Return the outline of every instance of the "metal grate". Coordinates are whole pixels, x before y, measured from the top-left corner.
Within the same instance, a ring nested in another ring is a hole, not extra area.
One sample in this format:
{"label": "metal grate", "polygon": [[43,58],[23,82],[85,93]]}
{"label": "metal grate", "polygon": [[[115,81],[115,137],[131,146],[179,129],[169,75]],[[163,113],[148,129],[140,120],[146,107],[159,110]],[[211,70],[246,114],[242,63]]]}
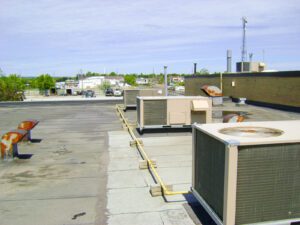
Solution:
{"label": "metal grate", "polygon": [[238,160],[237,194],[236,205],[236,224],[241,224],[256,223],[266,221],[282,220],[300,217],[300,143],[298,144],[282,144],[272,145],[250,146],[239,147]]}
{"label": "metal grate", "polygon": [[144,125],[163,125],[167,124],[167,101],[165,100],[144,100]]}
{"label": "metal grate", "polygon": [[139,90],[125,90],[124,93],[124,102],[125,106],[136,106],[136,98],[139,94]]}
{"label": "metal grate", "polygon": [[215,212],[222,221],[223,218],[224,187],[225,158],[224,144],[204,133],[196,129],[196,137],[195,162],[195,189],[198,193]]}

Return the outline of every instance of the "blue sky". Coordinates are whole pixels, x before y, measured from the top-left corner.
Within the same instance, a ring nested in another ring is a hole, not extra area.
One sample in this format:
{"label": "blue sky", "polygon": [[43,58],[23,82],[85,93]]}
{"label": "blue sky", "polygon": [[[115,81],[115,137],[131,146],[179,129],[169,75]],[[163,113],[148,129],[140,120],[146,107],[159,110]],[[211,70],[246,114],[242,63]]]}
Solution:
{"label": "blue sky", "polygon": [[43,73],[49,73],[56,76],[75,75],[80,69],[84,72],[90,71],[99,72],[140,73],[163,72],[163,66],[167,64],[169,72],[186,73],[192,72],[194,62],[198,62],[198,68],[206,68],[211,72],[226,70],[226,50],[231,49],[233,53],[233,62],[239,61],[241,57],[242,24],[241,17],[246,16],[248,20],[247,29],[247,53],[253,52],[253,61],[261,61],[264,57],[269,69],[284,70],[300,70],[300,7],[299,0],[197,0],[126,0],[4,0],[0,0],[0,67],[6,74],[17,73],[23,76],[36,76]]}

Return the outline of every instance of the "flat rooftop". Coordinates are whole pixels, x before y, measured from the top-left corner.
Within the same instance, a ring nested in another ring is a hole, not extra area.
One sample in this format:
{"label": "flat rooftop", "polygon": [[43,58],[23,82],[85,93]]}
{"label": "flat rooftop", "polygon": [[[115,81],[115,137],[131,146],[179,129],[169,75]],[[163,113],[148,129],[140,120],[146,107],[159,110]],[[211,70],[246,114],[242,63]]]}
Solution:
{"label": "flat rooftop", "polygon": [[[122,102],[118,100],[105,101],[39,102],[28,103],[0,104],[0,132],[1,136],[6,132],[16,128],[20,121],[30,118],[41,121],[32,132],[32,138],[36,139],[36,143],[19,143],[19,154],[34,154],[31,158],[26,160],[18,159],[0,162],[0,218],[1,224],[25,225],[39,224],[48,225],[90,225],[94,224],[127,225],[139,224],[144,225],[183,224],[187,225],[200,224],[206,225],[214,223],[191,194],[162,197],[151,197],[149,187],[155,183],[149,171],[139,169],[140,155],[135,147],[130,147],[129,143],[131,139],[127,131],[123,130],[121,122],[115,111],[115,105]],[[192,138],[190,132],[169,132],[157,133],[146,133],[141,136],[146,152],[157,161],[157,170],[165,183],[173,185],[173,190],[186,191],[191,187]],[[221,122],[222,111],[229,112],[241,112],[247,116],[245,121],[300,120],[300,114],[252,106],[246,106],[236,107],[234,103],[226,102],[224,106],[214,107],[214,122]],[[131,122],[136,122],[136,111],[127,109],[126,116]]]}

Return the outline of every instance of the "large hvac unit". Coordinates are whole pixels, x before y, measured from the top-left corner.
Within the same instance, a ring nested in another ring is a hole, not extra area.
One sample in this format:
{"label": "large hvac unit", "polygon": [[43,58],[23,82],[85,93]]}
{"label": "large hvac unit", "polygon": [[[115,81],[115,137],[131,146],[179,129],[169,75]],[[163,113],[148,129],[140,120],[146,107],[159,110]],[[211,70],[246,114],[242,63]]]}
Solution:
{"label": "large hvac unit", "polygon": [[137,119],[139,131],[141,132],[145,129],[154,128],[182,128],[180,127],[186,128],[191,127],[191,124],[196,123],[210,123],[212,120],[212,104],[211,99],[206,97],[196,96],[165,96],[163,97],[137,97]]}
{"label": "large hvac unit", "polygon": [[237,124],[206,124],[193,126],[193,167],[192,192],[206,210],[218,225],[264,224],[274,225],[285,224],[299,224],[300,220],[300,132],[299,134],[300,121],[278,121],[276,122],[248,122]]}
{"label": "large hvac unit", "polygon": [[136,108],[136,97],[139,96],[160,96],[164,95],[164,93],[162,89],[125,89],[124,92],[124,104],[125,110],[128,108]]}

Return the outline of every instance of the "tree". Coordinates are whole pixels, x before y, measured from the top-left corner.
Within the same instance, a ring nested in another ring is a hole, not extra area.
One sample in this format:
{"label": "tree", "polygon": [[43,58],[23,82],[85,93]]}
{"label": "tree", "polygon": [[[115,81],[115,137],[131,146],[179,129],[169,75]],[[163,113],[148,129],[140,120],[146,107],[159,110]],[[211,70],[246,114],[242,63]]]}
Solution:
{"label": "tree", "polygon": [[58,77],[54,78],[56,82],[64,82],[69,79],[73,79],[72,78],[66,77]]}
{"label": "tree", "polygon": [[113,72],[112,72],[108,75],[111,76],[117,76],[117,73]]}
{"label": "tree", "polygon": [[111,85],[109,81],[103,81],[101,85],[100,86],[100,90],[104,90],[103,91],[111,87]]}
{"label": "tree", "polygon": [[3,101],[20,101],[24,99],[25,82],[21,77],[15,74],[12,74],[7,77],[3,76],[0,76],[0,100]]}
{"label": "tree", "polygon": [[36,78],[37,87],[42,91],[49,90],[51,88],[55,87],[55,82],[53,78],[48,74],[44,74],[40,75],[40,76]]}
{"label": "tree", "polygon": [[202,68],[199,73],[198,71],[196,74],[197,75],[209,75],[210,74],[208,70],[206,68]]}
{"label": "tree", "polygon": [[85,75],[87,77],[100,76],[101,76],[101,74],[96,72],[92,72],[88,71]]}
{"label": "tree", "polygon": [[135,86],[136,84],[136,76],[134,75],[125,75],[124,78],[124,80],[127,84]]}
{"label": "tree", "polygon": [[160,74],[156,77],[158,78],[158,82],[159,84],[163,84],[164,82],[164,74]]}

